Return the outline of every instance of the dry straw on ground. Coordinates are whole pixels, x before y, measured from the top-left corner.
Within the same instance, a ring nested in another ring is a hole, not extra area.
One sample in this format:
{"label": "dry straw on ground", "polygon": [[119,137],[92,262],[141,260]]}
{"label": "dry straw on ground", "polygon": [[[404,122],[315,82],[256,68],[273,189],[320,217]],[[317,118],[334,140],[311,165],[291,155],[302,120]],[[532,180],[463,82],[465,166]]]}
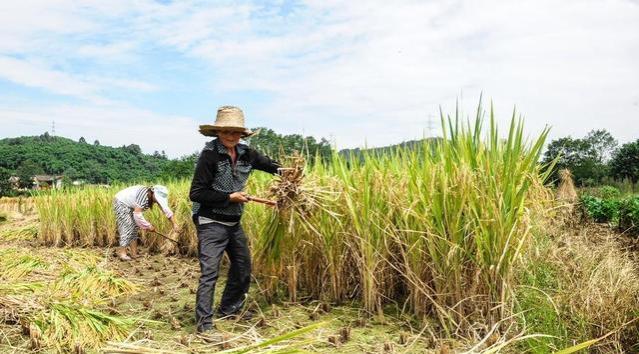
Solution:
{"label": "dry straw on ground", "polygon": [[568,311],[573,312],[590,324],[590,334],[593,339],[613,331],[618,331],[608,340],[605,352],[622,352],[639,336],[639,327],[636,323],[627,328],[620,327],[625,323],[636,317],[637,305],[639,301],[639,273],[636,260],[624,247],[619,239],[619,235],[604,227],[591,225],[586,228],[582,228],[565,234],[561,236],[562,245],[552,253],[558,262],[556,266],[563,271],[565,278],[561,283],[563,288],[557,298],[558,304],[565,304]]}
{"label": "dry straw on ground", "polygon": [[100,258],[81,250],[33,252],[28,248],[19,247],[15,248],[0,244],[0,308],[5,324],[8,320],[22,325],[23,335],[30,337],[30,349],[34,351],[41,350],[63,352],[74,351],[81,354],[89,349],[97,349],[105,340],[115,338],[124,339],[137,320],[109,314],[106,305],[112,298],[133,293],[138,290],[132,283],[103,268],[99,263]]}
{"label": "dry straw on ground", "polygon": [[[526,256],[521,264],[520,273],[535,277],[540,283],[534,283],[525,287],[541,295],[540,302],[551,306],[552,316],[543,315],[543,310],[536,313],[558,332],[550,333],[556,337],[564,346],[609,335],[591,347],[590,353],[625,353],[636,345],[636,339],[639,334],[639,325],[635,322],[639,300],[639,269],[636,256],[628,248],[629,241],[625,241],[622,236],[606,226],[589,223],[562,222],[558,219],[550,220],[538,230],[532,249]],[[535,313],[536,309],[523,309],[525,311]],[[544,307],[539,303],[537,309]],[[550,319],[556,315],[555,321]]]}

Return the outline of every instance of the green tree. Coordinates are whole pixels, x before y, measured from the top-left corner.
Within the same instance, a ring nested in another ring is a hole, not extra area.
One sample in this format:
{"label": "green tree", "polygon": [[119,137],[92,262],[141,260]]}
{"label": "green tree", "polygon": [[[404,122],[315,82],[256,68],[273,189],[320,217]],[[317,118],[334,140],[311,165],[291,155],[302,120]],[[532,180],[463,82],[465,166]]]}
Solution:
{"label": "green tree", "polygon": [[124,150],[129,152],[130,153],[135,155],[139,155],[143,153],[142,152],[140,146],[136,144],[131,144],[124,147]]}
{"label": "green tree", "polygon": [[11,183],[8,179],[12,176],[11,175],[10,171],[6,168],[0,167],[0,196],[5,196],[10,195],[12,191],[12,187]]}
{"label": "green tree", "polygon": [[584,140],[588,143],[593,151],[593,155],[596,161],[603,163],[607,162],[611,156],[618,144],[617,140],[606,130],[593,130],[587,134]]}
{"label": "green tree", "polygon": [[44,174],[44,170],[39,164],[34,161],[30,160],[26,160],[20,165],[16,171],[16,173],[20,180],[19,184],[21,188],[31,188],[33,185],[33,176],[38,175]]}
{"label": "green tree", "polygon": [[567,168],[572,171],[576,184],[580,186],[598,184],[608,173],[608,165],[606,162],[617,143],[610,133],[605,130],[593,130],[586,135],[583,139],[574,139],[570,137],[566,137],[554,140],[549,144],[544,155],[543,163],[547,164],[557,158],[558,158],[553,175],[554,180],[558,180],[557,172],[563,168]]}
{"label": "green tree", "polygon": [[65,170],[64,169],[63,175],[71,181],[78,179],[80,176],[80,174],[78,170],[77,171],[74,167],[70,167]]}
{"label": "green tree", "polygon": [[248,139],[249,145],[263,152],[277,157],[288,156],[298,152],[309,156],[311,160],[317,155],[324,159],[329,159],[332,152],[332,149],[329,142],[324,137],[318,142],[314,137],[310,136],[305,137],[299,134],[284,135],[276,134],[273,130],[266,128],[257,128],[254,130],[259,130],[259,133]]}
{"label": "green tree", "polygon": [[107,177],[104,172],[104,170],[100,168],[100,165],[95,161],[91,160],[86,162],[87,171],[85,172],[85,176],[88,182],[96,184],[107,183]]}
{"label": "green tree", "polygon": [[[130,150],[92,144],[84,144],[62,137],[58,137],[46,139],[43,135],[34,137],[25,137],[0,139],[0,166],[9,170],[12,175],[17,175],[17,169],[27,160],[36,161],[45,174],[62,174],[73,179],[80,179],[97,183],[107,183],[111,181],[131,182],[136,181],[150,181],[158,178],[163,166],[168,161],[164,156],[160,158],[138,153],[139,146],[131,146]],[[134,155],[130,151],[135,151]]]}
{"label": "green tree", "polygon": [[186,179],[191,179],[193,175],[199,154],[195,153],[190,155],[184,156],[178,159],[169,161],[162,167],[162,171],[159,177],[164,180],[181,179],[188,178]]}
{"label": "green tree", "polygon": [[637,141],[629,143],[623,144],[619,149],[614,152],[610,161],[610,171],[612,176],[617,179],[620,180],[627,178],[631,180],[635,183],[639,180],[639,138]]}

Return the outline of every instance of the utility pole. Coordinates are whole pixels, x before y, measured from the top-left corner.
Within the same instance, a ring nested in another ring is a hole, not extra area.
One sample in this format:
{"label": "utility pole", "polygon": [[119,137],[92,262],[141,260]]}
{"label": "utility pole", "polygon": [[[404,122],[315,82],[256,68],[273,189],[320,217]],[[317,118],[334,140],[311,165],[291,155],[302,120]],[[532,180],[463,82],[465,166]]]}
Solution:
{"label": "utility pole", "polygon": [[52,121],[52,136],[54,137],[56,136],[55,127],[55,121]]}
{"label": "utility pole", "polygon": [[435,117],[431,114],[429,114],[428,117],[428,121],[427,128],[429,133],[429,137],[434,137],[434,123],[433,118]]}

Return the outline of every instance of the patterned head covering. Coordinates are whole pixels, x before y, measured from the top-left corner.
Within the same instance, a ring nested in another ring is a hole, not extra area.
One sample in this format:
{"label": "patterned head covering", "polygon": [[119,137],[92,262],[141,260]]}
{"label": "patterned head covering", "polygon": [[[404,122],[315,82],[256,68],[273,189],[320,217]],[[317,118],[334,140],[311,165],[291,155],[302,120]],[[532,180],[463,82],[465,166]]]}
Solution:
{"label": "patterned head covering", "polygon": [[162,185],[156,185],[152,187],[152,189],[154,194],[154,198],[160,206],[165,213],[165,214],[171,211],[168,204],[168,188]]}

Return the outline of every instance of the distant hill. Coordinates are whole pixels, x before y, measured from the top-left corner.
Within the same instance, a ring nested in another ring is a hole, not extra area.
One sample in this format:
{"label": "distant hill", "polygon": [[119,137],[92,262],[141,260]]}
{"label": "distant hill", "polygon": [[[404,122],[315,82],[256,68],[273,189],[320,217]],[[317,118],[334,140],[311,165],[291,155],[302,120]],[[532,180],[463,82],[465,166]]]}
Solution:
{"label": "distant hill", "polygon": [[29,136],[0,139],[0,169],[11,175],[20,176],[23,181],[25,177],[39,174],[62,175],[71,180],[83,180],[89,183],[111,183],[115,181],[127,182],[144,180],[148,181],[158,178],[169,161],[163,153],[156,153],[152,155],[143,154],[139,146],[134,144],[117,148],[100,145],[98,140],[91,144],[87,142],[82,138],[77,142],[67,138],[51,136],[47,133],[39,136]]}
{"label": "distant hill", "polygon": [[430,144],[434,144],[440,141],[442,138],[429,138],[417,140],[412,140],[403,142],[399,144],[391,145],[382,147],[363,149],[358,148],[352,149],[344,149],[339,151],[339,154],[345,157],[358,157],[362,160],[364,153],[378,156],[397,152],[399,150],[408,150],[421,149],[425,143]]}
{"label": "distant hill", "polygon": [[[81,138],[79,142],[63,137],[54,137],[46,133],[39,136],[29,136],[0,139],[0,176],[19,176],[22,181],[28,181],[33,175],[63,175],[67,181],[78,180],[96,184],[110,184],[114,182],[128,182],[149,181],[177,178],[190,178],[197,158],[197,154],[170,161],[163,153],[156,152],[152,155],[143,154],[139,146],[134,144],[115,148],[100,145],[98,141],[90,143]],[[323,139],[317,143],[312,137],[292,136],[280,136],[269,130],[262,131],[263,139],[252,138],[251,145],[258,145],[262,149],[280,144],[285,153],[303,147],[313,154],[330,155],[330,145]],[[390,146],[367,149],[346,149],[339,151],[340,155],[358,157],[363,161],[363,153],[380,154],[392,153],[399,149],[416,149],[423,146],[425,140],[413,140]],[[436,142],[440,138],[430,138],[425,141]],[[260,146],[268,143],[272,145]]]}

